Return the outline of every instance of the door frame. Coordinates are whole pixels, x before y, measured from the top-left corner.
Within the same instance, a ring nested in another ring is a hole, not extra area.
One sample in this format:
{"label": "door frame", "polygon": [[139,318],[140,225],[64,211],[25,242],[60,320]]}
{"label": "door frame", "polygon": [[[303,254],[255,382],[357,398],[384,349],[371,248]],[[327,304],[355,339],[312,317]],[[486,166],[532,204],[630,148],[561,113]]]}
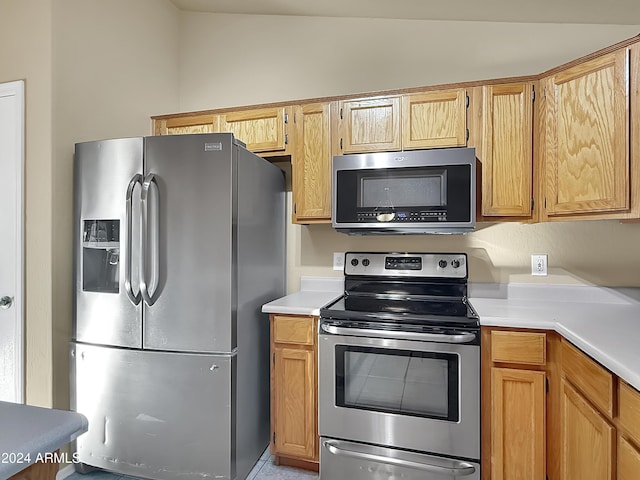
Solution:
{"label": "door frame", "polygon": [[16,277],[13,307],[15,311],[14,343],[15,361],[16,368],[15,375],[16,403],[24,403],[25,387],[24,328],[24,268],[25,264],[24,239],[24,175],[25,153],[25,80],[0,83],[0,97],[14,96],[16,101],[13,116],[13,121],[15,128],[14,144],[12,149],[16,154],[12,161],[16,163],[16,209],[15,214],[17,228],[16,233],[16,254],[15,259]]}

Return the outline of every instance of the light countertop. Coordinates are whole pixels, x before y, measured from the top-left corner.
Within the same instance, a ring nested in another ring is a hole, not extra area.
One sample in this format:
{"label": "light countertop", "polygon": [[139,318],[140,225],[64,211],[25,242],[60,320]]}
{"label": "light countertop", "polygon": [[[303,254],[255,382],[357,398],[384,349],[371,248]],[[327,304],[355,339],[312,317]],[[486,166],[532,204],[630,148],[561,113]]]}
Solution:
{"label": "light countertop", "polygon": [[4,402],[0,402],[0,422],[2,433],[0,437],[0,478],[7,478],[25,469],[45,454],[54,452],[87,431],[88,425],[87,419],[79,413]]}
{"label": "light countertop", "polygon": [[[478,314],[482,326],[500,326],[516,328],[541,329],[556,331],[579,348],[636,389],[640,390],[640,288],[613,289],[604,287],[575,285],[501,284],[470,284],[469,289],[470,302]],[[320,308],[341,295],[343,288],[343,278],[301,277],[301,291],[286,296],[264,305],[262,312],[318,316]]]}
{"label": "light countertop", "polygon": [[556,331],[583,351],[636,389],[640,390],[640,302],[638,298],[639,289],[614,289],[588,286],[522,285],[507,286],[504,298],[486,297],[482,287],[478,289],[470,288],[470,302],[480,317],[480,325],[551,330]]}
{"label": "light countertop", "polygon": [[320,277],[302,277],[301,278],[301,290],[263,305],[261,312],[300,315],[320,316],[320,308],[342,295],[344,291],[344,281],[343,277],[330,278]]}

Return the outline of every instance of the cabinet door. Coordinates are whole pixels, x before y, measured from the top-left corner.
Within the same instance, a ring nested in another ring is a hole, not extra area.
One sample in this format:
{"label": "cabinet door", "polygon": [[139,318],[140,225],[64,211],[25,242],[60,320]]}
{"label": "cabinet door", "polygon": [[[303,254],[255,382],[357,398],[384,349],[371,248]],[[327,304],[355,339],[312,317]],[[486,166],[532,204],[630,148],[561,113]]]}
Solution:
{"label": "cabinet door", "polygon": [[491,423],[492,479],[497,480],[544,480],[546,475],[545,460],[545,372],[499,368],[492,368],[491,375],[492,406]]}
{"label": "cabinet door", "polygon": [[546,149],[546,207],[548,215],[561,215],[597,212],[610,212],[623,211],[629,207],[629,180],[628,63],[628,50],[624,49],[581,64],[552,76],[546,83],[545,91],[547,104]]}
{"label": "cabinet door", "polygon": [[273,396],[275,419],[273,424],[275,449],[273,453],[279,455],[294,456],[300,458],[313,460],[316,452],[316,395],[314,350],[275,347]]}
{"label": "cabinet door", "polygon": [[296,130],[296,151],[292,158],[293,219],[295,223],[329,222],[331,215],[331,164],[330,103],[320,103],[298,106],[294,109],[294,119]]}
{"label": "cabinet door", "polygon": [[220,131],[220,119],[219,115],[207,114],[209,115],[195,115],[191,116],[170,118],[162,120],[154,120],[154,135],[170,135],[183,134],[206,133],[215,133]]}
{"label": "cabinet door", "polygon": [[618,463],[617,480],[637,480],[640,475],[640,451],[633,446],[629,441],[622,437],[619,437],[618,450]]}
{"label": "cabinet door", "polygon": [[562,439],[561,466],[563,480],[613,480],[613,460],[615,436],[615,430],[599,412],[595,409],[567,382],[563,380],[561,396],[561,435]]}
{"label": "cabinet door", "polygon": [[492,85],[483,87],[482,118],[482,144],[481,151],[477,153],[482,163],[482,215],[487,216],[531,216],[532,182],[532,161],[533,157],[532,142],[533,135],[532,92],[533,87],[531,83],[514,83],[516,84]]}
{"label": "cabinet door", "polygon": [[467,141],[466,116],[466,109],[467,97],[464,89],[451,89],[453,90],[435,91],[402,96],[402,147],[406,150],[410,149],[465,146]]}
{"label": "cabinet door", "polygon": [[272,152],[285,152],[288,144],[288,139],[286,128],[288,117],[285,107],[278,107],[226,113],[221,115],[221,131],[226,132],[233,132],[234,136],[246,144],[247,149],[255,153]]}
{"label": "cabinet door", "polygon": [[344,101],[340,103],[340,137],[341,151],[346,154],[351,153],[400,150],[401,146],[400,97],[395,96],[362,100]]}

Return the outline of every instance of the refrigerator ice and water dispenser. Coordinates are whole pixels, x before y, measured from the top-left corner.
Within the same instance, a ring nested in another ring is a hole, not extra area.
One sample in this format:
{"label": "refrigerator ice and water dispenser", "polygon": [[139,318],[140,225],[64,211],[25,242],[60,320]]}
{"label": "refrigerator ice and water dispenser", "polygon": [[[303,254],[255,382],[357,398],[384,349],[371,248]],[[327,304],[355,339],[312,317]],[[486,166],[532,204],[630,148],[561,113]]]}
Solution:
{"label": "refrigerator ice and water dispenser", "polygon": [[82,242],[82,287],[84,291],[88,291],[104,293],[119,293],[120,237],[120,229],[119,220],[85,220],[83,225]]}

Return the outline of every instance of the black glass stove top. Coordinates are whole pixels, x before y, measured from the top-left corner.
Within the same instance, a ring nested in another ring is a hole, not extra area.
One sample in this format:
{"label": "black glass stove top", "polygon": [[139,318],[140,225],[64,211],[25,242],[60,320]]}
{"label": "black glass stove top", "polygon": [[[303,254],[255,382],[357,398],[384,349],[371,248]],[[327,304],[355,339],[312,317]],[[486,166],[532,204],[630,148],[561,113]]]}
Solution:
{"label": "black glass stove top", "polygon": [[477,315],[465,298],[443,297],[421,298],[395,298],[391,296],[360,296],[346,295],[321,309],[320,314],[322,318],[375,321],[421,325],[450,326],[472,328],[479,326]]}

